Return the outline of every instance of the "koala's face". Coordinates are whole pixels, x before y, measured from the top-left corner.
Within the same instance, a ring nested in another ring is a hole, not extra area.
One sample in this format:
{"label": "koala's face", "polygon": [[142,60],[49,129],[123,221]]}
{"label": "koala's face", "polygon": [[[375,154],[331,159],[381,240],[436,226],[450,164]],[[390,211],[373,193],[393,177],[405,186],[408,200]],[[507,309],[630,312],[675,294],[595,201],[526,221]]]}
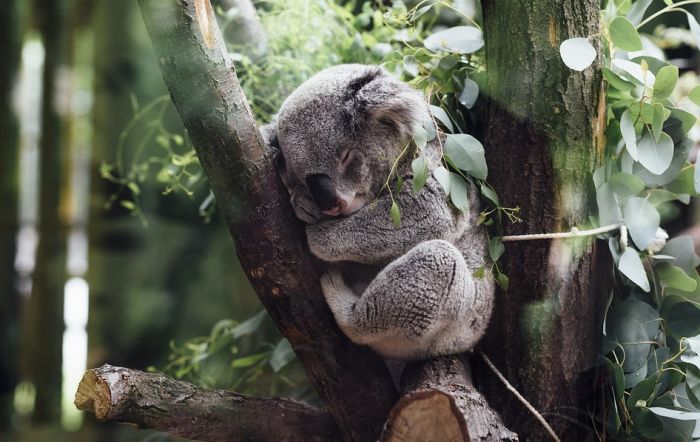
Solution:
{"label": "koala's face", "polygon": [[393,163],[410,139],[413,124],[428,115],[427,106],[418,92],[398,81],[378,67],[357,65],[341,65],[326,70],[313,77],[292,93],[282,106],[277,119],[276,139],[282,154],[279,167],[280,173],[290,193],[291,203],[298,218],[307,223],[311,224],[328,217],[351,215],[372,201],[381,190]]}

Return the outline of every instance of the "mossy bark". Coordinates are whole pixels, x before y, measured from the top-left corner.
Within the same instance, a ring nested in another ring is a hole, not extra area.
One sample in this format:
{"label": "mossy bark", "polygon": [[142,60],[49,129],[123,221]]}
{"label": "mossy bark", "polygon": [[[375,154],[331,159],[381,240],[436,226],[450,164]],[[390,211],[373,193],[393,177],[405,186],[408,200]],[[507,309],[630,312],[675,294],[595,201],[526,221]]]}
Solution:
{"label": "mossy bark", "polygon": [[[488,77],[486,90],[487,104],[485,139],[491,181],[501,197],[503,206],[521,208],[522,224],[506,224],[507,235],[564,231],[588,224],[591,174],[604,148],[605,110],[597,63],[582,72],[572,71],[561,62],[558,45],[567,38],[594,36],[598,31],[600,5],[597,0],[536,0],[525,2],[485,0],[483,6]],[[591,427],[586,406],[586,395],[593,388],[586,373],[595,365],[599,332],[599,301],[606,294],[592,290],[593,266],[593,240],[556,240],[510,243],[501,264],[510,279],[510,289],[498,293],[495,311],[483,348],[520,392],[546,417],[562,440],[582,440]],[[487,395],[494,406],[502,413],[505,423],[525,440],[545,440],[547,436],[537,422],[495,378],[484,372]]]}

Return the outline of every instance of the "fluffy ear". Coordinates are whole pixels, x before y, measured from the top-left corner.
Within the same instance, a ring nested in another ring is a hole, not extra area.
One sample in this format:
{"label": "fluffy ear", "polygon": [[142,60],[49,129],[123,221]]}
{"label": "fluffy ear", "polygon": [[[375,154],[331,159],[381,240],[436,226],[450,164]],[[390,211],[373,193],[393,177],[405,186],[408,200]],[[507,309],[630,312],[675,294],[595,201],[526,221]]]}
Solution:
{"label": "fluffy ear", "polygon": [[272,154],[274,159],[274,164],[279,171],[285,171],[285,162],[279,143],[277,124],[277,115],[275,115],[269,123],[261,127],[260,130],[263,139],[269,150]]}
{"label": "fluffy ear", "polygon": [[414,125],[419,125],[430,118],[427,104],[421,93],[395,78],[379,67],[368,67],[364,73],[349,82],[347,87],[345,107],[352,125],[356,128],[373,121],[378,122],[397,131],[401,137],[408,137],[412,135]]}

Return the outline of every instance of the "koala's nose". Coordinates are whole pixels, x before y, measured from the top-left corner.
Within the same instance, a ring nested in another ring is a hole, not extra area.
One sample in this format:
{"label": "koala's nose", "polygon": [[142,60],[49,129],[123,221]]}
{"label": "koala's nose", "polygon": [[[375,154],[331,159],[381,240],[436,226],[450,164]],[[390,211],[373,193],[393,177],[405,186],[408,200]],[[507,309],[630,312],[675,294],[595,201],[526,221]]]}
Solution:
{"label": "koala's nose", "polygon": [[306,179],[308,189],[309,189],[316,203],[321,211],[327,211],[333,209],[338,205],[335,186],[329,176],[322,174],[308,175]]}

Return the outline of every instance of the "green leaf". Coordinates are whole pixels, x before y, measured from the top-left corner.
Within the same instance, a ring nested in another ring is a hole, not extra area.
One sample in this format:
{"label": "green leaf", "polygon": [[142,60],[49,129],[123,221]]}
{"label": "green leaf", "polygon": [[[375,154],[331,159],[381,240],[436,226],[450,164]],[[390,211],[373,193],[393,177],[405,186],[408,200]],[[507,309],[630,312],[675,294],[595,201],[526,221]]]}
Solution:
{"label": "green leaf", "polygon": [[661,254],[673,256],[675,260],[674,264],[684,270],[688,275],[695,271],[695,265],[694,260],[695,254],[692,237],[688,235],[682,235],[669,240],[661,251]]}
{"label": "green leaf", "polygon": [[136,205],[132,202],[127,200],[121,200],[120,203],[121,206],[130,211],[132,211],[136,209]]}
{"label": "green leaf", "polygon": [[268,356],[267,352],[263,353],[260,353],[247,356],[242,358],[236,359],[232,362],[232,368],[243,368],[252,366],[264,359]]}
{"label": "green leaf", "polygon": [[613,191],[621,201],[624,201],[630,197],[635,196],[645,188],[644,182],[637,176],[623,172],[617,172],[607,181]]}
{"label": "green leaf", "polygon": [[445,110],[440,107],[434,105],[430,105],[430,110],[433,116],[440,121],[443,125],[450,133],[454,132],[454,128],[452,123],[448,115]]}
{"label": "green leaf", "polygon": [[396,229],[397,227],[397,230],[400,226],[401,219],[400,218],[400,210],[398,204],[394,201],[392,201],[392,204],[390,209],[390,213],[392,221]]}
{"label": "green leaf", "polygon": [[618,17],[609,24],[610,35],[613,42],[617,47],[626,51],[638,51],[642,49],[642,43],[634,24],[630,20],[625,17]]}
{"label": "green leaf", "polygon": [[598,217],[601,225],[607,225],[619,222],[623,217],[619,201],[610,184],[605,183],[596,191],[596,199],[598,207]]}
{"label": "green leaf", "polygon": [[656,265],[655,268],[661,282],[664,286],[673,288],[685,292],[693,292],[697,287],[697,282],[686,274],[681,268],[665,262],[663,262]]}
{"label": "green leaf", "polygon": [[694,37],[696,45],[696,47],[700,48],[700,25],[692,13],[686,11],[686,14],[690,31]]}
{"label": "green leaf", "polygon": [[450,173],[444,166],[440,166],[432,173],[445,192],[446,196],[450,194]]}
{"label": "green leaf", "polygon": [[295,355],[293,350],[288,340],[284,338],[282,338],[275,347],[273,351],[269,361],[270,365],[275,373],[277,373],[295,359]]}
{"label": "green leaf", "polygon": [[635,26],[639,24],[642,20],[647,9],[652,2],[652,0],[637,0],[632,6],[628,12],[627,17]]}
{"label": "green leaf", "polygon": [[697,122],[697,117],[691,113],[674,107],[671,111],[671,118],[675,118],[681,122],[681,127],[682,135],[685,135]]}
{"label": "green leaf", "polygon": [[612,87],[621,91],[628,91],[632,90],[636,87],[635,84],[624,79],[615,73],[611,70],[607,68],[603,67],[602,70],[604,77]]}
{"label": "green leaf", "polygon": [[628,108],[622,115],[620,121],[620,129],[628,154],[636,161],[638,161],[637,139],[634,122]]}
{"label": "green leaf", "polygon": [[413,174],[412,189],[413,193],[419,192],[424,186],[426,182],[429,172],[427,161],[424,156],[419,156],[412,161],[411,166]]}
{"label": "green leaf", "polygon": [[632,198],[627,203],[624,210],[624,221],[628,228],[631,236],[637,246],[641,249],[646,249],[655,237],[660,221],[660,216],[658,212],[646,199],[640,198]]}
{"label": "green leaf", "polygon": [[471,79],[467,77],[464,81],[464,85],[462,90],[458,96],[459,102],[468,109],[472,108],[478,97],[479,92],[479,88],[477,83]]}
{"label": "green leaf", "polygon": [[492,237],[489,241],[489,253],[492,261],[497,262],[505,251],[505,247],[502,241],[501,237]]}
{"label": "green leaf", "polygon": [[497,278],[497,283],[501,289],[507,291],[509,287],[509,278],[503,273],[498,273]]}
{"label": "green leaf", "polygon": [[662,132],[659,137],[658,142],[648,133],[638,142],[638,148],[639,162],[648,170],[653,174],[660,175],[667,170],[670,165],[673,158],[674,144],[670,137],[666,134]]}
{"label": "green leaf", "polygon": [[571,69],[578,71],[583,71],[593,63],[597,56],[596,50],[587,38],[571,38],[562,42],[560,46],[560,55],[565,65]]}
{"label": "green leaf", "polygon": [[655,103],[653,107],[653,116],[651,130],[652,135],[655,141],[658,142],[662,131],[663,123],[665,119],[666,115],[666,111],[663,105],[659,103]]}
{"label": "green leaf", "polygon": [[612,59],[612,65],[613,67],[622,71],[623,77],[625,77],[629,80],[637,84],[652,88],[655,81],[655,75],[647,70],[642,69],[640,64],[631,61],[619,59]]}
{"label": "green leaf", "polygon": [[656,407],[649,407],[650,411],[659,416],[666,417],[678,420],[696,420],[700,419],[700,412],[692,412],[685,410],[672,409],[668,408]]}
{"label": "green leaf", "polygon": [[482,195],[492,202],[495,206],[499,206],[500,204],[498,196],[495,191],[494,191],[489,187],[486,185],[482,183],[480,187],[481,193]]}
{"label": "green leaf", "polygon": [[266,316],[266,311],[262,309],[262,311],[245,321],[240,324],[233,329],[231,333],[233,338],[236,339],[249,334],[253,333],[258,330],[262,322]]}
{"label": "green leaf", "polygon": [[656,75],[656,79],[654,84],[653,97],[657,99],[664,99],[670,96],[675,88],[678,78],[678,68],[675,66],[665,66],[660,69]]}
{"label": "green leaf", "polygon": [[484,149],[482,145],[477,139],[470,135],[466,134],[451,134],[446,137],[444,148],[445,153],[453,162],[460,169],[479,179],[485,180],[487,176],[488,171],[484,154]]}
{"label": "green leaf", "polygon": [[[664,304],[668,302],[671,306],[665,306],[662,311],[665,321],[670,333],[678,337],[683,337],[694,336],[700,333],[700,309],[689,302],[678,302],[678,296],[667,296],[664,300]],[[674,302],[672,298],[676,298]]]}
{"label": "green leaf", "polygon": [[465,213],[468,213],[469,209],[468,189],[467,182],[458,174],[450,172],[450,198],[455,207]]}
{"label": "green leaf", "polygon": [[415,57],[406,55],[403,59],[403,70],[407,73],[412,77],[417,76],[419,72],[418,63]]}
{"label": "green leaf", "polygon": [[696,86],[689,92],[688,96],[691,101],[695,104],[699,106],[700,106],[700,86]]}
{"label": "green leaf", "polygon": [[425,147],[427,143],[428,139],[428,134],[425,128],[421,126],[416,125],[413,130],[413,140],[416,147],[419,151]]}
{"label": "green leaf", "polygon": [[621,273],[623,274],[646,292],[650,292],[650,286],[647,275],[637,251],[630,247],[628,247],[622,255],[619,262],[618,267]]}
{"label": "green leaf", "polygon": [[461,54],[467,54],[475,52],[483,47],[484,43],[482,33],[478,28],[471,26],[457,26],[437,32],[431,35],[424,40],[424,44],[425,48],[431,51],[436,52],[446,51]]}

